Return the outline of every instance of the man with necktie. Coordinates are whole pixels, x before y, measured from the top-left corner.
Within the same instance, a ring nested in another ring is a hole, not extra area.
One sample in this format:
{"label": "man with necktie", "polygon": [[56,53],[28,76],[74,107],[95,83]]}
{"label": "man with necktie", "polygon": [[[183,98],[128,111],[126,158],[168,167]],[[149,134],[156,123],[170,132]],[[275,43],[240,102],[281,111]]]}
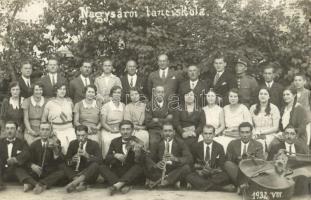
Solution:
{"label": "man with necktie", "polygon": [[20,96],[24,98],[27,98],[31,96],[32,94],[32,86],[33,82],[31,78],[32,72],[32,65],[29,61],[25,61],[21,63],[21,76],[18,80],[19,85],[21,90]]}
{"label": "man with necktie", "polygon": [[33,178],[32,182],[36,182],[36,184],[31,186],[34,187],[33,191],[35,194],[39,194],[52,186],[56,185],[59,181],[63,179],[64,175],[65,175],[63,170],[64,164],[64,157],[61,152],[61,146],[60,142],[52,132],[50,123],[40,123],[40,138],[42,139],[37,140],[31,144],[30,149],[30,159],[28,165],[30,174]]}
{"label": "man with necktie", "polygon": [[72,80],[70,81],[69,88],[69,94],[74,104],[84,99],[85,97],[85,95],[84,90],[86,86],[95,84],[94,83],[94,79],[90,76],[92,72],[92,61],[90,60],[84,60],[80,68],[80,75]]}
{"label": "man with necktie", "polygon": [[164,187],[170,186],[175,184],[186,177],[186,175],[190,173],[190,169],[189,165],[193,162],[192,156],[187,146],[182,139],[175,136],[176,135],[175,130],[173,124],[169,121],[163,123],[161,135],[162,139],[158,144],[155,149],[150,150],[150,154],[146,156],[145,163],[145,175],[149,180],[148,187],[153,188],[157,186]]}
{"label": "man with necktie", "polygon": [[130,90],[134,88],[137,89],[137,90],[141,96],[140,95],[140,100],[145,101],[147,100],[146,93],[145,89],[147,88],[145,86],[146,82],[146,78],[145,80],[144,76],[140,76],[137,72],[137,64],[135,60],[129,60],[126,64],[126,71],[127,73],[121,78],[122,88],[122,102],[126,104],[130,103],[131,102],[130,97]]}
{"label": "man with necktie", "polygon": [[19,182],[24,184],[24,192],[31,190],[31,185],[35,184],[28,173],[27,175],[26,169],[25,171],[26,164],[30,157],[29,148],[26,142],[16,137],[18,125],[12,121],[6,121],[5,127],[6,137],[0,140],[0,189],[4,189],[3,181],[5,182],[18,180]]}
{"label": "man with necktie", "polygon": [[60,84],[66,84],[67,86],[67,80],[59,73],[58,72],[59,65],[58,60],[56,57],[50,57],[49,59],[48,57],[47,70],[47,75],[43,76],[40,81],[42,83],[43,87],[43,96],[47,98],[50,98],[55,96],[53,91],[54,86],[59,83]]}
{"label": "man with necktie", "polygon": [[87,189],[87,184],[92,184],[96,182],[99,173],[98,168],[101,162],[102,162],[101,151],[98,143],[94,141],[87,138],[88,132],[88,127],[84,125],[79,125],[75,127],[75,131],[77,139],[70,142],[67,153],[65,157],[66,162],[67,166],[65,168],[65,173],[68,178],[71,182],[66,186],[66,190],[68,193],[76,191],[83,191]]}
{"label": "man with necktie", "polygon": [[193,156],[194,161],[194,165],[192,166],[193,172],[186,176],[186,180],[192,187],[196,189],[205,191],[212,190],[229,191],[233,191],[234,189],[232,185],[225,186],[229,183],[229,178],[226,172],[224,171],[225,155],[222,145],[212,140],[215,136],[215,128],[211,125],[207,125],[204,126],[202,134],[203,140],[199,142],[194,143],[191,147],[191,151]]}
{"label": "man with necktie", "polygon": [[110,145],[105,161],[106,164],[110,166],[109,170],[106,165],[100,165],[100,172],[104,179],[108,181],[111,186],[110,189],[110,196],[120,191],[123,195],[131,190],[131,186],[134,182],[138,183],[137,179],[138,181],[144,175],[143,171],[142,156],[143,158],[142,150],[143,146],[143,142],[136,137],[132,136],[134,129],[134,125],[131,121],[125,120],[119,124],[120,129],[121,137],[113,139]]}
{"label": "man with necktie", "polygon": [[242,122],[239,126],[238,130],[239,130],[240,139],[238,139],[231,141],[228,145],[226,153],[226,161],[224,165],[224,168],[227,173],[239,191],[242,184],[243,185],[244,181],[243,177],[239,169],[239,163],[242,159],[246,159],[250,157],[250,156],[262,159],[264,159],[263,151],[263,147],[261,143],[253,139],[252,138],[252,132],[253,128],[251,124],[248,122]]}
{"label": "man with necktie", "polygon": [[185,105],[185,99],[184,95],[190,91],[188,90],[192,90],[195,96],[195,100],[196,106],[197,108],[201,108],[205,106],[206,102],[206,96],[205,96],[211,87],[211,85],[208,81],[199,79],[200,71],[199,67],[195,65],[190,65],[187,70],[187,75],[188,73],[189,80],[182,82],[178,90],[179,98],[181,105]]}

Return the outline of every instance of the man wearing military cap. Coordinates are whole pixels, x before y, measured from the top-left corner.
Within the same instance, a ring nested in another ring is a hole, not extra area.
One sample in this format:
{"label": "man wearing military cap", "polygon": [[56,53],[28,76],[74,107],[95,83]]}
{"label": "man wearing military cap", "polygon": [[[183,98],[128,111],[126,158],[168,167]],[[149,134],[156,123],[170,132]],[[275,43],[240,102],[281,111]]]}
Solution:
{"label": "man wearing military cap", "polygon": [[235,67],[237,82],[239,93],[240,103],[242,103],[248,107],[248,108],[253,104],[256,102],[257,90],[258,85],[256,79],[246,74],[247,68],[248,62],[247,64],[247,59],[243,57],[242,57],[238,59]]}

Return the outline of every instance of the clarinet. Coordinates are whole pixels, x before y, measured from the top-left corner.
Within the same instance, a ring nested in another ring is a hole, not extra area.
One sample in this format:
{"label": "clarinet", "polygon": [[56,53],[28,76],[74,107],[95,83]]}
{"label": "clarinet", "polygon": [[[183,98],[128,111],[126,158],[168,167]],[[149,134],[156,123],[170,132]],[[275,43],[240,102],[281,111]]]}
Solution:
{"label": "clarinet", "polygon": [[[81,155],[80,157],[79,155],[78,160],[75,167],[75,171],[78,172],[79,170],[81,159]],[[82,149],[82,142],[79,142],[78,152],[80,149]]]}
{"label": "clarinet", "polygon": [[[164,153],[163,158],[162,160],[164,161],[164,165],[162,170],[161,181],[161,185],[165,184],[164,183],[164,179],[166,178],[166,171],[167,159],[165,157],[166,154],[169,153],[169,149],[167,149],[167,145],[165,145]],[[168,139],[165,141],[168,142]]]}

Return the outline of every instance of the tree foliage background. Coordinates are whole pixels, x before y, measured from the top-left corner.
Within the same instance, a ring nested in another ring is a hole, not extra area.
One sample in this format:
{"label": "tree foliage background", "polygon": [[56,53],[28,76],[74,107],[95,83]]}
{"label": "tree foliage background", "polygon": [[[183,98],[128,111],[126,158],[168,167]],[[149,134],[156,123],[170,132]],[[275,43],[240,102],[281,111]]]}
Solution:
{"label": "tree foliage background", "polygon": [[[124,71],[126,61],[131,58],[136,59],[138,63],[140,72],[146,75],[157,68],[156,61],[158,53],[165,53],[169,55],[172,67],[182,70],[190,64],[196,64],[200,66],[203,73],[209,73],[212,69],[213,54],[217,51],[224,51],[228,57],[228,65],[232,70],[236,57],[243,55],[249,59],[249,73],[259,79],[260,75],[261,63],[268,61],[275,62],[279,79],[286,84],[292,80],[295,73],[302,72],[306,74],[309,81],[311,77],[311,23],[307,20],[303,23],[299,22],[299,16],[287,17],[282,6],[274,7],[268,5],[261,0],[250,0],[246,6],[242,7],[239,0],[226,0],[221,3],[217,0],[188,0],[165,0],[161,1],[149,0],[46,0],[48,5],[38,24],[15,19],[15,14],[32,0],[1,1],[1,6],[9,10],[8,14],[0,16],[1,29],[6,31],[1,37],[5,50],[0,53],[1,60],[0,66],[14,79],[19,73],[20,62],[26,59],[31,60],[35,69],[34,75],[38,76],[45,72],[45,66],[46,58],[57,51],[60,47],[66,46],[74,57],[61,56],[62,71],[69,79],[78,74],[78,70],[81,60],[89,57],[95,61],[95,67],[94,74],[99,74],[100,68],[100,60],[106,56],[114,58],[115,73],[121,75]],[[96,23],[93,19],[81,20],[79,7],[89,6],[91,11],[111,11],[120,9],[125,10],[137,9],[139,17],[133,18],[111,19],[110,23]],[[142,16],[146,11],[145,5],[155,10],[178,8],[180,6],[195,7],[206,8],[206,16],[180,17],[152,17]],[[311,12],[311,3],[307,0],[298,0],[294,7],[302,9],[307,17]]]}

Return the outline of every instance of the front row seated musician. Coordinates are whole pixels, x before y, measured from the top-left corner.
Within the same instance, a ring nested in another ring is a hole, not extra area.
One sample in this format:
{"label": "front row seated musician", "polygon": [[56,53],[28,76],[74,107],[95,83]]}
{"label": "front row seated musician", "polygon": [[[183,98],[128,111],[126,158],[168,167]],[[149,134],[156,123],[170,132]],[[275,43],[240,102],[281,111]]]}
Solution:
{"label": "front row seated musician", "polygon": [[192,156],[188,148],[188,147],[182,139],[175,136],[176,135],[175,130],[173,124],[169,121],[162,123],[161,139],[159,143],[151,151],[149,155],[147,154],[145,161],[145,174],[149,181],[148,185],[151,189],[157,186],[163,187],[173,185],[179,182],[186,177],[186,175],[191,171],[189,166],[192,162]]}
{"label": "front row seated musician", "polygon": [[229,177],[225,171],[224,172],[225,154],[224,149],[222,145],[212,139],[215,137],[215,130],[214,126],[206,124],[203,128],[203,132],[201,133],[203,140],[199,142],[196,142],[191,145],[191,151],[193,156],[194,162],[193,167],[193,171],[185,177],[188,184],[193,188],[199,190],[206,191],[213,190],[233,192],[235,190],[234,186],[230,183]]}
{"label": "front row seated musician", "polygon": [[[289,159],[288,159],[287,167],[294,170],[302,167],[305,166],[305,163],[300,161],[297,157],[307,155],[310,153],[306,144],[301,142],[296,138],[298,138],[297,131],[292,125],[288,125],[284,130],[282,134],[283,141],[279,143],[272,146],[271,145],[271,149],[269,152],[267,160],[274,160],[275,156],[281,151],[279,150],[285,150],[286,153]],[[311,181],[306,178],[307,174],[305,174],[301,176],[297,176],[293,178],[295,182],[295,194],[300,195],[304,194],[308,194],[308,192],[311,192],[309,186],[310,183],[311,185]]]}
{"label": "front row seated musician", "polygon": [[101,151],[98,143],[94,141],[87,138],[88,132],[88,127],[84,125],[79,125],[75,127],[76,139],[70,142],[67,153],[65,157],[67,166],[65,168],[65,173],[67,177],[71,181],[66,187],[66,191],[69,193],[75,191],[82,191],[87,189],[87,184],[91,184],[96,182],[98,176],[98,172],[99,164],[102,162]]}
{"label": "front row seated musician", "polygon": [[261,143],[252,139],[252,134],[253,126],[248,122],[242,122],[238,128],[240,139],[236,139],[230,142],[228,145],[226,153],[226,161],[224,165],[225,170],[237,188],[239,194],[243,188],[244,184],[244,177],[239,169],[239,164],[242,159],[246,159],[250,157],[256,157],[254,158],[264,159],[263,148]]}

